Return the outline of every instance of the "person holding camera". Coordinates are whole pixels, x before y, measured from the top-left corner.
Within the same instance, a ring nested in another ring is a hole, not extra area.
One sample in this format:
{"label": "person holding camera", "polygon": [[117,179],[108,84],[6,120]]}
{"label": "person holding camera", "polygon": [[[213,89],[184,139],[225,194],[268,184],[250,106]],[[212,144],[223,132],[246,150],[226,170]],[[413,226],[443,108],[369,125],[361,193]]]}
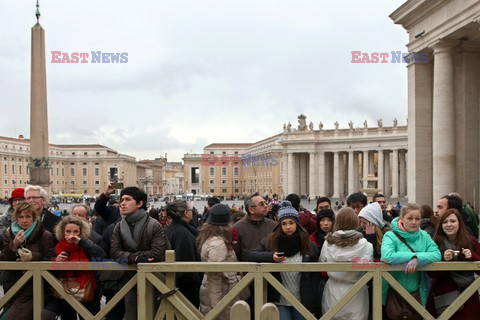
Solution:
{"label": "person holding camera", "polygon": [[[434,237],[434,241],[438,246],[442,255],[442,261],[480,261],[480,245],[475,237],[470,235],[460,213],[457,209],[447,209],[438,222],[438,226]],[[433,278],[432,291],[434,298],[435,309],[429,308],[432,313],[435,312],[439,315],[452,303],[454,299],[474,281],[474,271],[444,271],[442,272],[429,272],[430,276]],[[478,312],[480,305],[478,290],[469,298],[460,310],[455,313],[451,319],[480,319]]]}

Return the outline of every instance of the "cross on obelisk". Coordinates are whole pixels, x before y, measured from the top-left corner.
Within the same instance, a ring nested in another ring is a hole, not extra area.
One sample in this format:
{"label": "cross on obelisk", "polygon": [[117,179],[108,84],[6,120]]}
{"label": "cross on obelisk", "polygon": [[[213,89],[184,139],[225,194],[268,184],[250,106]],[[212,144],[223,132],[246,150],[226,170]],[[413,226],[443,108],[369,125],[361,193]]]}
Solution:
{"label": "cross on obelisk", "polygon": [[38,0],[36,6],[36,13],[37,23],[32,27],[31,50],[31,92],[30,137],[30,144],[29,183],[35,185],[40,185],[49,191],[50,187],[50,162],[49,157],[48,120],[46,83],[45,39],[44,36],[44,30],[39,23],[40,13]]}

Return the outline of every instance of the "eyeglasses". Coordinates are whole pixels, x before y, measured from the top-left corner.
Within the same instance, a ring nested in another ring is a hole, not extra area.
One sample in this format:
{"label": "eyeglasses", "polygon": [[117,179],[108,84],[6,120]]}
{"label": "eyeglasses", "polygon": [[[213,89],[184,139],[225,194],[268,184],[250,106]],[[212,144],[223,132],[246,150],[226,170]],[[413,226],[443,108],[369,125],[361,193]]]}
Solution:
{"label": "eyeglasses", "polygon": [[258,206],[262,207],[267,205],[264,201],[260,201],[257,205],[253,205],[250,207],[260,207]]}
{"label": "eyeglasses", "polygon": [[13,206],[13,204],[17,204],[18,203],[26,200],[17,198],[15,199],[14,199],[11,201]]}
{"label": "eyeglasses", "polygon": [[42,198],[44,197],[38,196],[33,196],[25,198],[26,201],[37,200]]}

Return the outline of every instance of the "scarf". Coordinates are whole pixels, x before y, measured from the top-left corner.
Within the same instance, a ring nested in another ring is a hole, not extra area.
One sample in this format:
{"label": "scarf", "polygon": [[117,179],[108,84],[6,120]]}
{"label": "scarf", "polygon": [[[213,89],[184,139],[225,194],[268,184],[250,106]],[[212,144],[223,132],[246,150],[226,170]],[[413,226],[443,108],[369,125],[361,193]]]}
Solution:
{"label": "scarf", "polygon": [[330,233],[326,236],[325,240],[330,244],[334,244],[340,247],[345,247],[352,246],[358,243],[358,242],[363,236],[361,233],[355,230],[339,230],[332,233],[334,234]]}
{"label": "scarf", "polygon": [[[38,222],[36,219],[35,221],[33,221],[32,225],[25,230],[24,229],[25,241],[27,241],[28,240],[36,226],[37,226]],[[14,236],[16,236],[19,231],[22,230],[23,230],[19,225],[17,221],[13,221],[11,225],[11,229]]]}
{"label": "scarf", "polygon": [[284,252],[287,257],[289,257],[293,256],[298,253],[301,249],[301,239],[299,231],[296,231],[295,233],[289,236],[281,232],[278,239],[278,248],[279,252]]}
{"label": "scarf", "polygon": [[[78,245],[67,242],[64,238],[57,245],[55,249],[57,256],[62,252],[66,252],[69,253],[67,261],[80,261],[89,262],[89,259],[84,250]],[[77,283],[79,283],[81,289],[83,288],[88,280],[90,280],[93,287],[95,290],[96,285],[93,271],[61,271],[59,278],[74,278]]]}
{"label": "scarf", "polygon": [[124,215],[120,223],[120,231],[122,236],[125,241],[127,247],[126,249],[131,252],[137,252],[139,248],[142,230],[149,214],[143,209],[139,209],[134,213],[128,215]]}
{"label": "scarf", "polygon": [[[451,271],[450,274],[453,281],[460,289],[464,289],[465,288],[474,281],[474,272],[472,271]],[[445,249],[457,250],[456,245],[452,243],[445,237],[444,241]],[[460,261],[460,255],[456,257],[454,257],[452,261]],[[442,251],[442,255],[443,257],[443,253]]]}

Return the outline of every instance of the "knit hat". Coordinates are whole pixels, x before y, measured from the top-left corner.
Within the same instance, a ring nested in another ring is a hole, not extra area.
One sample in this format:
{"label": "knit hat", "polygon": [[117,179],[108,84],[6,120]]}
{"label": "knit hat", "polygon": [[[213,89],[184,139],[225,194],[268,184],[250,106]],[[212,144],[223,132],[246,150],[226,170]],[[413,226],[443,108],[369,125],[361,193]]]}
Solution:
{"label": "knit hat", "polygon": [[213,205],[218,204],[220,203],[220,199],[216,197],[209,197],[211,198],[207,198],[207,204],[211,206],[215,206]]}
{"label": "knit hat", "polygon": [[14,199],[18,199],[25,200],[25,195],[24,197],[25,192],[24,188],[15,188],[12,192],[11,196],[8,200],[11,206]]}
{"label": "knit hat", "polygon": [[329,218],[334,224],[335,220],[335,215],[332,209],[322,209],[316,216],[316,223],[317,227],[319,223],[323,218]]}
{"label": "knit hat", "polygon": [[293,207],[292,206],[291,202],[287,200],[284,200],[281,205],[280,209],[278,211],[278,224],[274,227],[273,231],[275,231],[281,224],[283,220],[288,218],[294,220],[299,228],[305,231],[304,227],[300,224],[298,213],[298,211]]}
{"label": "knit hat", "polygon": [[376,202],[373,202],[362,209],[358,215],[358,217],[361,217],[367,220],[377,226],[381,229],[385,226],[385,223],[383,219],[383,215],[380,204]]}
{"label": "knit hat", "polygon": [[223,204],[216,204],[209,210],[209,214],[207,219],[207,223],[211,225],[218,225],[220,226],[229,224],[231,220],[230,211],[230,209],[227,205]]}

